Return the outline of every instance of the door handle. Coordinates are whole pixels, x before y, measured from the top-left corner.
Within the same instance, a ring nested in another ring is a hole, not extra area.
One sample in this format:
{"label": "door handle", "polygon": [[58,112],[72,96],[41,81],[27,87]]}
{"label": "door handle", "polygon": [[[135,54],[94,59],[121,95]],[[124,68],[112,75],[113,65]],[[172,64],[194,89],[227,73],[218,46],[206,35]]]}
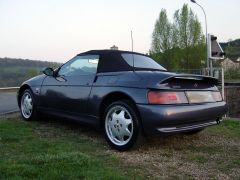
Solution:
{"label": "door handle", "polygon": [[56,81],[57,80],[61,82],[66,82],[67,80],[60,76],[56,77]]}

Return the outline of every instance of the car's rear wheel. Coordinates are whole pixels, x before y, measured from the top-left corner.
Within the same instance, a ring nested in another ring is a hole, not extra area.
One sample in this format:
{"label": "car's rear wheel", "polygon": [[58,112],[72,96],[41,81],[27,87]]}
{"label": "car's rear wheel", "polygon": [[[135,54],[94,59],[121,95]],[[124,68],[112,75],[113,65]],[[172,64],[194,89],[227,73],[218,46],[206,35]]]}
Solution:
{"label": "car's rear wheel", "polygon": [[104,117],[105,123],[104,122],[105,137],[110,146],[117,150],[124,151],[129,149],[133,147],[134,146],[138,146],[141,142],[142,137],[141,126],[138,115],[137,115],[136,111],[131,102],[124,100],[120,100],[122,101],[117,101],[109,105],[106,110],[105,113]]}
{"label": "car's rear wheel", "polygon": [[20,106],[21,114],[24,120],[28,121],[33,120],[37,118],[37,114],[35,110],[34,98],[32,93],[31,90],[27,89],[22,93],[21,98]]}

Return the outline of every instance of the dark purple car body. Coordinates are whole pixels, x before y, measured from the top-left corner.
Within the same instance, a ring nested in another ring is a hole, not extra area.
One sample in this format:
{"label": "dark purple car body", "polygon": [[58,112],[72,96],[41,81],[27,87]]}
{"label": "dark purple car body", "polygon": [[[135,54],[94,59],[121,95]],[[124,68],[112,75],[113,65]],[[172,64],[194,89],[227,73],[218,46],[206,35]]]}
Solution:
{"label": "dark purple car body", "polygon": [[45,113],[66,118],[75,120],[103,128],[105,133],[106,139],[111,146],[119,150],[127,150],[137,143],[141,137],[145,135],[164,134],[180,132],[197,132],[208,126],[219,123],[227,110],[226,104],[223,100],[217,87],[218,81],[213,77],[171,73],[167,71],[161,66],[147,56],[142,54],[124,51],[102,50],[95,50],[79,54],[75,57],[54,71],[50,68],[44,69],[44,74],[33,78],[23,83],[18,94],[18,101],[21,112],[24,119],[29,120],[36,118],[38,113]]}

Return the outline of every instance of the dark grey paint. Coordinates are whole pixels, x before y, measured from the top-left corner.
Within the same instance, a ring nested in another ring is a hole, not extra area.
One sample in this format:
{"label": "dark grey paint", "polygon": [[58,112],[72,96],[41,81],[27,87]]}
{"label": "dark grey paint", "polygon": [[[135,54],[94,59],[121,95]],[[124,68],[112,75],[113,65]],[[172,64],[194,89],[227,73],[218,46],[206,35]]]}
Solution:
{"label": "dark grey paint", "polygon": [[[209,77],[189,75],[178,74],[162,71],[123,71],[121,72],[115,72],[99,73],[92,75],[86,75],[71,77],[57,77],[41,75],[24,82],[19,91],[19,98],[24,88],[30,87],[34,94],[37,108],[39,111],[72,119],[99,126],[100,124],[100,118],[102,102],[110,94],[115,93],[119,93],[123,94],[135,103],[140,116],[145,133],[150,134],[159,133],[156,129],[160,127],[181,126],[185,126],[198,123],[202,123],[210,121],[217,121],[226,112],[227,108],[225,102],[179,105],[152,105],[148,104],[147,93],[150,89],[161,90],[175,90],[180,91],[185,89],[198,90],[216,90],[217,80],[213,78]],[[176,83],[180,82],[180,86],[176,86],[170,85]],[[196,80],[185,80],[191,77]],[[193,85],[193,82],[199,84],[198,86]]]}

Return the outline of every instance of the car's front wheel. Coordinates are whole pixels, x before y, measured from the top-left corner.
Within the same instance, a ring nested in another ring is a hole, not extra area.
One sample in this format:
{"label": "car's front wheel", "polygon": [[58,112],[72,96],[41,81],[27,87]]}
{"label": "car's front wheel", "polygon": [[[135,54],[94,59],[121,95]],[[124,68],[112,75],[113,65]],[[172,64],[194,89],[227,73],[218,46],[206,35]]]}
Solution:
{"label": "car's front wheel", "polygon": [[36,115],[37,113],[35,111],[35,107],[33,95],[31,91],[32,90],[27,89],[22,93],[21,98],[20,106],[21,114],[24,120],[28,121],[36,119]]}
{"label": "car's front wheel", "polygon": [[129,149],[140,144],[142,137],[141,126],[139,118],[133,105],[131,102],[122,100],[123,101],[118,101],[111,104],[106,109],[104,117],[105,123],[104,122],[105,137],[110,146],[117,150],[124,151]]}

